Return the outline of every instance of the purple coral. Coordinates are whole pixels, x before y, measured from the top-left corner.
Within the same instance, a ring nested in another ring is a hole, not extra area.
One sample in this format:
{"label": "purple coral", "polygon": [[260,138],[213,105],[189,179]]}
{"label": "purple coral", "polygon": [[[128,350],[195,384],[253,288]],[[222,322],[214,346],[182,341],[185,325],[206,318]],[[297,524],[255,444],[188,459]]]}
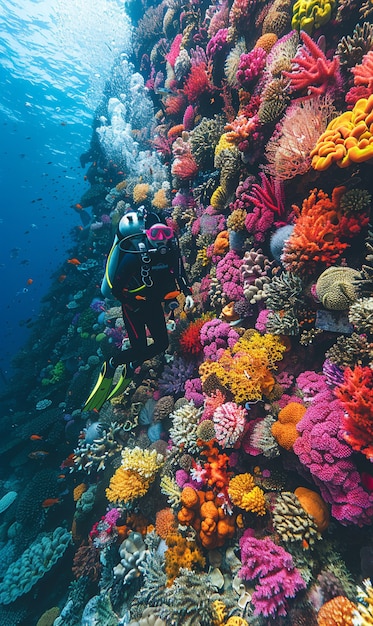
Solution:
{"label": "purple coral", "polygon": [[316,395],[297,426],[300,435],[293,445],[293,449],[302,464],[308,468],[316,485],[320,488],[321,495],[331,506],[331,514],[344,525],[351,524],[363,525],[372,523],[373,517],[373,493],[366,492],[363,488],[359,474],[352,459],[352,450],[343,437],[344,432],[343,423],[344,410],[340,402],[335,398],[330,390],[326,389]]}
{"label": "purple coral", "polygon": [[218,319],[213,319],[205,323],[202,327],[200,333],[200,338],[204,353],[206,359],[213,361],[218,360],[225,349],[234,345],[238,341],[239,337],[238,333],[228,323]]}
{"label": "purple coral", "polygon": [[235,251],[231,250],[217,263],[216,273],[216,277],[222,286],[223,292],[229,301],[236,301],[242,299],[244,295],[243,290],[241,274],[240,270],[243,260]]}
{"label": "purple coral", "polygon": [[202,384],[201,380],[198,376],[197,378],[188,379],[185,383],[185,397],[188,401],[192,401],[197,408],[203,406],[204,400],[204,396],[202,392]]}
{"label": "purple coral", "polygon": [[256,47],[246,54],[241,55],[236,76],[236,78],[241,87],[246,89],[253,81],[259,77],[263,70],[266,62],[267,53],[262,47]]}
{"label": "purple coral", "polygon": [[297,592],[306,588],[306,584],[299,572],[295,567],[291,555],[267,537],[263,539],[255,539],[252,529],[247,529],[240,540],[242,568],[238,572],[239,577],[248,580],[258,579],[252,598],[252,602],[255,608],[253,614],[274,617],[287,615],[287,598],[295,597]]}
{"label": "purple coral", "polygon": [[173,361],[170,364],[166,365],[159,380],[159,390],[162,396],[167,395],[171,395],[180,396],[184,394],[184,389],[186,380],[192,378],[194,371],[194,364],[190,361],[186,361],[181,357],[174,357]]}

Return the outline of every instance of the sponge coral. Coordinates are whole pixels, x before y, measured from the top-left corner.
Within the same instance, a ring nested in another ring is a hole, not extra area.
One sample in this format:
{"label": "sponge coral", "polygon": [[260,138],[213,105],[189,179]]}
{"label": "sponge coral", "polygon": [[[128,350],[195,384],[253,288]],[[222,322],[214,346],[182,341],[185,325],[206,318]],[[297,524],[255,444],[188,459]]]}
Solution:
{"label": "sponge coral", "polygon": [[301,420],[306,410],[305,406],[297,402],[291,402],[281,409],[278,415],[278,420],[274,422],[271,428],[272,433],[279,445],[287,450],[292,450],[294,442],[295,442],[299,435],[296,428],[296,424]]}
{"label": "sponge coral", "polygon": [[106,490],[106,496],[110,502],[128,502],[134,499],[141,497],[146,494],[158,471],[163,463],[163,456],[154,449],[152,451],[136,447],[132,449],[126,448],[122,451],[122,464],[116,471],[112,477],[109,486]]}

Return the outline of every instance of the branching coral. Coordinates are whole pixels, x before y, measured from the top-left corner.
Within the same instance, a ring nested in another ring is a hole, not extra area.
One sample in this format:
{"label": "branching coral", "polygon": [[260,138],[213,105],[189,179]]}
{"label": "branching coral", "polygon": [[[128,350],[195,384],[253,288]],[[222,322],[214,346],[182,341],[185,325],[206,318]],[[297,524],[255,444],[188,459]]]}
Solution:
{"label": "branching coral", "polygon": [[340,211],[340,200],[345,191],[345,187],[335,187],[331,198],[321,190],[314,189],[303,202],[301,215],[297,218],[293,231],[285,242],[282,258],[283,263],[286,269],[300,275],[312,275],[319,269],[324,269],[336,263],[345,249],[349,247],[347,241],[368,224],[368,218],[364,213],[358,220],[352,213],[346,214]]}
{"label": "branching coral", "polygon": [[252,536],[252,529],[247,529],[240,541],[242,567],[237,575],[246,580],[258,579],[252,598],[252,602],[255,608],[254,615],[270,616],[274,618],[278,616],[287,616],[287,599],[295,596],[297,592],[305,588],[306,584],[298,571],[294,566],[291,555],[267,537],[261,540]]}
{"label": "branching coral", "polygon": [[337,89],[340,83],[339,64],[338,56],[329,61],[321,49],[311,38],[306,32],[301,31],[300,36],[304,45],[298,51],[292,62],[294,65],[291,72],[284,72],[284,76],[290,79],[292,92],[302,93],[306,91],[306,95],[301,96],[305,98],[324,94],[328,91]]}
{"label": "branching coral", "polygon": [[357,588],[357,594],[358,604],[352,614],[353,618],[353,622],[352,622],[354,626],[371,626],[373,623],[373,592],[372,583],[369,578],[368,579],[363,580],[363,587],[359,586]]}
{"label": "branching coral", "polygon": [[214,423],[215,427],[216,438],[218,442],[223,448],[228,447],[233,447],[241,438],[244,432],[247,415],[247,411],[243,408],[232,402],[222,403],[214,412],[212,419]]}
{"label": "branching coral", "polygon": [[174,445],[185,451],[192,453],[198,451],[197,442],[197,437],[196,432],[198,423],[202,414],[202,408],[196,408],[192,402],[188,402],[175,410],[171,413],[170,417],[172,421],[172,425],[170,429],[170,436]]}
{"label": "branching coral", "polygon": [[373,460],[373,370],[367,366],[364,367],[357,365],[352,369],[347,367],[344,372],[344,381],[335,390],[335,394],[340,401],[347,414],[343,417],[343,425],[345,430],[343,437],[355,451],[362,452],[369,460]]}
{"label": "branching coral", "polygon": [[275,381],[270,371],[282,357],[285,347],[279,338],[269,335],[262,336],[254,332],[250,340],[241,339],[237,342],[232,350],[226,350],[216,362],[205,362],[200,367],[200,375],[203,382],[212,373],[216,374],[218,380],[232,392],[235,402],[239,404],[251,400],[261,400],[263,394],[269,393],[272,389]]}

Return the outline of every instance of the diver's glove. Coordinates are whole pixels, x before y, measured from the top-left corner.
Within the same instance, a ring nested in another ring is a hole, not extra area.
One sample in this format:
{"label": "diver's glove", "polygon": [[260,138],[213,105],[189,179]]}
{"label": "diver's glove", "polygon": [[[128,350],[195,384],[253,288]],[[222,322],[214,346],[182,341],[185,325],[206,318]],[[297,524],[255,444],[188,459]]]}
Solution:
{"label": "diver's glove", "polygon": [[191,310],[194,306],[194,300],[192,296],[191,295],[187,295],[185,301],[184,310],[186,311]]}

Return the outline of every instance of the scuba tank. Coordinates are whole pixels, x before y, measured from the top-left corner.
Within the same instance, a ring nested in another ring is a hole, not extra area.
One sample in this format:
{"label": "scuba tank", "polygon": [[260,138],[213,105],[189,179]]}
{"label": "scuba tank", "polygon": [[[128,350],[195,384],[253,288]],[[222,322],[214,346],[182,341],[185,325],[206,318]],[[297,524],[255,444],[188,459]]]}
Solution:
{"label": "scuba tank", "polygon": [[104,276],[101,285],[101,291],[104,297],[108,298],[112,297],[112,290],[113,284],[118,267],[124,253],[139,253],[139,250],[131,243],[136,236],[141,235],[145,232],[145,212],[142,206],[136,211],[131,211],[125,214],[121,219],[118,225],[117,232],[107,259]]}

